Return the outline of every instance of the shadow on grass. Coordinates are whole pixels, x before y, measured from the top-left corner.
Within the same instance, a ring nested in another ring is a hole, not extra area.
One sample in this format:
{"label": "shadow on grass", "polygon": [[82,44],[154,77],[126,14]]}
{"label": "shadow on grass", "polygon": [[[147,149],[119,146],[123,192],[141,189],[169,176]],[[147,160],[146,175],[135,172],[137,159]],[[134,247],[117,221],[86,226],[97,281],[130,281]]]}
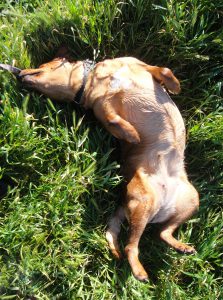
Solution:
{"label": "shadow on grass", "polygon": [[93,46],[82,40],[79,36],[77,29],[73,28],[78,25],[76,25],[74,20],[59,20],[51,25],[47,25],[44,23],[40,26],[31,31],[29,31],[24,34],[26,41],[27,48],[28,52],[31,57],[31,61],[34,66],[38,66],[40,64],[50,60],[55,57],[57,50],[62,46],[66,46],[74,59],[80,60],[87,59],[93,59]]}

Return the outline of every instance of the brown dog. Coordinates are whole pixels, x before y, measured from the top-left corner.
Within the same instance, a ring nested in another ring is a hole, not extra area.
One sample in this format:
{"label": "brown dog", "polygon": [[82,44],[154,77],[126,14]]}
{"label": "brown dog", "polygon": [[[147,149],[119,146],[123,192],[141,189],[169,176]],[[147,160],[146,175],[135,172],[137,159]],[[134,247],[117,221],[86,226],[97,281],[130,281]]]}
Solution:
{"label": "brown dog", "polygon": [[125,180],[126,194],[122,205],[110,221],[106,236],[111,250],[117,258],[121,257],[118,242],[118,236],[122,222],[126,217],[130,225],[130,235],[125,251],[134,275],[138,280],[146,280],[148,276],[138,258],[138,243],[147,223],[162,223],[160,237],[171,246],[177,250],[186,253],[194,253],[195,249],[175,239],[173,234],[177,227],[184,222],[197,210],[199,205],[198,194],[194,187],[188,181],[184,166],[185,132],[184,122],[178,109],[162,86],[163,85],[174,94],[180,91],[180,83],[169,69],[148,65],[134,58],[126,57],[107,60],[96,64],[86,77],[86,62],[81,61],[71,62],[66,58],[60,57],[35,69],[24,70],[19,73],[22,82],[54,99],[62,101],[74,101],[75,96],[82,90],[81,103],[86,109],[92,108],[96,116],[115,137],[122,140],[123,162],[123,173]]}

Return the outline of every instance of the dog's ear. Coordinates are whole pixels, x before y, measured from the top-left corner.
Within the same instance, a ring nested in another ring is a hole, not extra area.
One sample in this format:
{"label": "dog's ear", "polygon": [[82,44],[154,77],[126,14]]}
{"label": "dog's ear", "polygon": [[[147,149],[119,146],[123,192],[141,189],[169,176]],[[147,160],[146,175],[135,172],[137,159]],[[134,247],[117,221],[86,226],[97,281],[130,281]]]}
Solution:
{"label": "dog's ear", "polygon": [[180,83],[178,79],[173,75],[172,71],[168,68],[159,68],[160,70],[160,74],[162,83],[164,84],[169,91],[175,94],[177,94],[179,93],[181,89],[180,87]]}
{"label": "dog's ear", "polygon": [[67,58],[65,59],[70,60],[72,59],[71,55],[67,46],[60,46],[55,55],[55,58]]}
{"label": "dog's ear", "polygon": [[169,91],[174,94],[178,94],[180,91],[181,90],[179,81],[174,75],[172,71],[168,68],[154,66],[146,65],[146,68],[159,83],[164,84],[164,85],[168,90]]}

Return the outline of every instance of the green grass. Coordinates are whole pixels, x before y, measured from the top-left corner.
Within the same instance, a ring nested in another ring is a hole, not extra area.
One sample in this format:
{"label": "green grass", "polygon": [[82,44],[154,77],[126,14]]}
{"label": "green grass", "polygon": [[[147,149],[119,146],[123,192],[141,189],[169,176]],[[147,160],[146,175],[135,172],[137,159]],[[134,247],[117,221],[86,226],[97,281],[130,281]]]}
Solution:
{"label": "green grass", "polygon": [[[83,117],[83,111],[70,105],[53,103],[45,97],[23,89],[12,75],[0,71],[0,175],[5,181],[13,179],[13,184],[4,198],[0,202],[0,299],[134,299],[179,300],[183,299],[210,300],[223,299],[222,253],[223,249],[222,170],[223,159],[222,142],[223,123],[222,110],[223,39],[222,23],[223,7],[222,1],[212,0],[159,1],[139,0],[124,1],[56,0],[47,1],[35,0],[5,0],[0,3],[0,62],[12,64],[14,60],[18,67],[35,66],[52,58],[59,45],[66,44],[76,59],[94,58],[98,61],[105,58],[125,55],[134,56],[150,64],[167,66],[174,70],[182,85],[182,94],[172,97],[180,109],[187,125],[188,137],[186,155],[186,164],[189,176],[200,193],[201,205],[199,213],[181,227],[177,234],[180,239],[195,245],[198,252],[195,256],[182,256],[156,239],[156,226],[148,227],[140,242],[141,260],[149,272],[151,279],[146,285],[135,280],[126,261],[116,262],[108,250],[104,235],[107,221],[120,200],[121,192],[121,179],[118,158],[118,143],[101,127],[90,113]],[[122,230],[122,248],[126,240],[127,225]]]}

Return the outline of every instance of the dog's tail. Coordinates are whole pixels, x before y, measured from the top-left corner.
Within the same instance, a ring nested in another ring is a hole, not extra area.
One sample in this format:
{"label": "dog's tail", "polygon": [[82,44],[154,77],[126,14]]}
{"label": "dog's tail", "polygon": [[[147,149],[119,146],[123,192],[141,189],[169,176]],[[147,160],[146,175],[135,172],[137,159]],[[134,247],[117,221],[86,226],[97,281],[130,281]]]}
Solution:
{"label": "dog's tail", "polygon": [[144,66],[148,72],[152,73],[151,74],[159,83],[164,84],[165,87],[172,93],[177,94],[179,93],[181,89],[179,80],[175,77],[173,73],[170,69],[165,67],[161,67],[153,66],[145,64]]}
{"label": "dog's tail", "polygon": [[108,242],[110,250],[111,250],[114,256],[118,259],[122,258],[122,256],[119,247],[118,240],[118,236],[120,232],[121,228],[121,225],[125,218],[125,214],[124,209],[121,205],[117,210],[115,214],[110,220],[108,224],[108,228],[106,232],[106,238]]}

